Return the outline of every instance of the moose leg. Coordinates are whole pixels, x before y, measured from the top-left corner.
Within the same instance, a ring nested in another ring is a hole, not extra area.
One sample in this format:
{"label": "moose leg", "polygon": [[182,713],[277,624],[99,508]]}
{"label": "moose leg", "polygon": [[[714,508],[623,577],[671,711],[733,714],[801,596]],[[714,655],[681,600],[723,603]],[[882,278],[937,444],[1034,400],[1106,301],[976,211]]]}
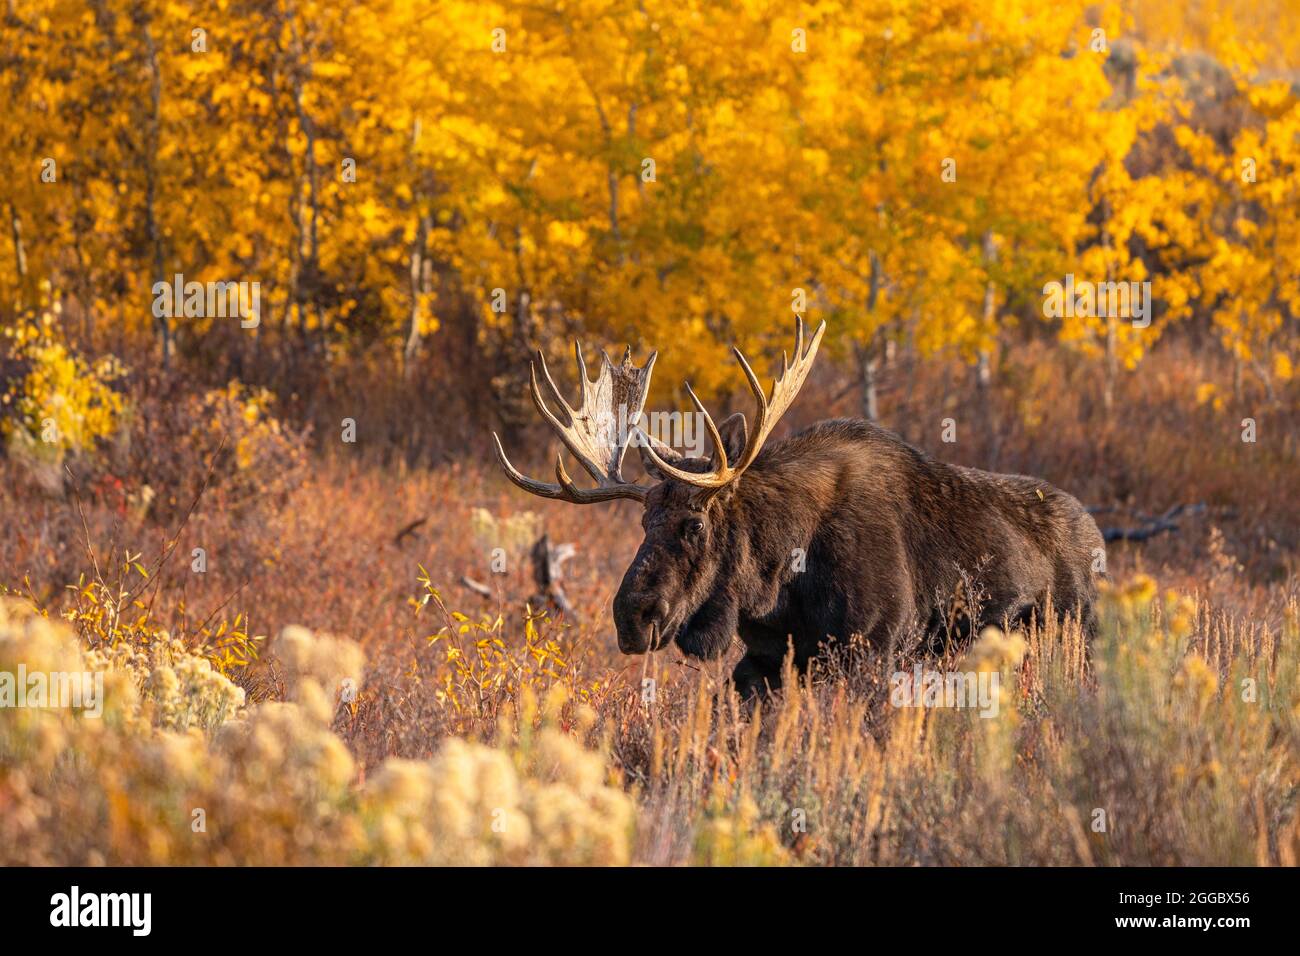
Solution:
{"label": "moose leg", "polygon": [[751,652],[746,654],[737,664],[733,672],[732,681],[741,700],[748,701],[754,698],[762,699],[769,693],[781,687],[782,660],[755,655]]}

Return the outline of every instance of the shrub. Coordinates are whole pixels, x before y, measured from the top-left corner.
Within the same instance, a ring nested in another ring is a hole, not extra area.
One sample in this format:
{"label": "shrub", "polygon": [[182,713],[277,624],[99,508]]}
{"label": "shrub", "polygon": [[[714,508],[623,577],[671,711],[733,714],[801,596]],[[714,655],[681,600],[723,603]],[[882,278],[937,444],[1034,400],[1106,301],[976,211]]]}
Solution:
{"label": "shrub", "polygon": [[40,464],[58,466],[68,453],[93,453],[99,444],[117,433],[126,406],[124,396],[113,387],[125,376],[125,369],[111,356],[103,356],[91,363],[65,341],[54,310],[5,329],[6,350],[0,366],[0,431],[11,454]]}
{"label": "shrub", "polygon": [[267,515],[274,512],[301,483],[307,471],[307,432],[287,425],[274,415],[275,395],[263,388],[248,387],[237,382],[196,394],[184,389],[184,384],[158,376],[143,385],[139,412],[132,424],[130,473],[133,482],[147,489],[154,519],[171,523],[185,512],[202,487],[216,507],[239,514]]}
{"label": "shrub", "polygon": [[[332,729],[343,679],[361,680],[362,653],[354,642],[289,628],[273,644],[284,665],[289,700],[245,707],[242,690],[177,641],[146,647],[126,643],[87,652],[68,628],[17,601],[0,601],[0,668],[104,674],[103,716],[55,706],[0,709],[0,864],[345,864],[349,863],[544,864],[618,864],[628,862],[634,811],[630,797],[606,783],[605,761],[559,728],[565,695],[551,693],[534,729],[532,704],[512,746],[497,748],[451,739],[428,761],[388,759],[360,785],[355,760]],[[590,728],[594,714],[579,712],[578,729]]]}

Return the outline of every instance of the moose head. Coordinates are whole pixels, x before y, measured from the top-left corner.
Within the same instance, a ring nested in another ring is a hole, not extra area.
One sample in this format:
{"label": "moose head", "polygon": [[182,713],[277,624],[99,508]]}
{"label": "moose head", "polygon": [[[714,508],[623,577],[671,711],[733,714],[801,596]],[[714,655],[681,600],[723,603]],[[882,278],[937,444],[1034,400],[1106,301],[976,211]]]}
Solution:
{"label": "moose head", "polygon": [[[751,555],[735,545],[741,535],[752,533],[751,523],[764,518],[755,512],[755,495],[740,495],[745,473],[757,459],[777,422],[794,401],[809,372],[825,329],[824,321],[808,339],[801,319],[797,321],[793,364],[786,355],[768,396],[742,352],[732,349],[757,403],[752,429],[743,414],[736,413],[717,425],[688,383],[686,389],[709,437],[712,453],[704,458],[686,458],[639,427],[657,352],[641,368],[633,365],[629,348],[618,366],[604,352],[596,381],[589,381],[580,343],[574,343],[581,392],[576,409],[562,397],[539,350],[536,364],[530,364],[532,398],[541,415],[596,484],[582,489],[570,477],[557,453],[555,483],[537,481],[520,473],[508,460],[498,436],[494,435],[498,460],[511,481],[532,494],[582,505],[627,498],[642,502],[644,538],[620,585],[613,607],[619,649],[631,655],[661,649],[675,640],[684,652],[707,659],[721,655],[734,637],[742,590],[759,569],[737,567],[738,560],[753,563]],[[621,473],[627,445],[636,444],[651,485],[628,482]],[[539,386],[538,365],[550,397],[560,414],[553,413]]]}

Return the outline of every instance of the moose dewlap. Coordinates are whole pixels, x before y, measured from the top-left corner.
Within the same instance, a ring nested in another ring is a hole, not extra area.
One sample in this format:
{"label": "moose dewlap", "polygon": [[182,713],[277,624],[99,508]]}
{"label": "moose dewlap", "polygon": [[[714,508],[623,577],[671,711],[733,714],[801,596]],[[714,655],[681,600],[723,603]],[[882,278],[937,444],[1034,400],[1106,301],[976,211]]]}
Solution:
{"label": "moose dewlap", "polygon": [[[605,425],[615,419],[638,422],[647,396],[655,354],[641,368],[633,365],[629,349],[618,366],[603,352],[597,381],[589,381],[580,345],[575,343],[581,393],[577,408],[564,401],[539,351],[538,363],[557,416],[543,397],[535,365],[530,390],[539,411],[596,484],[579,488],[557,456],[556,483],[536,481],[514,469],[495,434],[497,458],[509,479],[532,494],[583,504],[628,497],[643,502],[645,537],[624,577],[613,606],[619,648],[630,655],[660,649],[673,642],[693,657],[717,658],[738,634],[748,650],[732,675],[742,697],[780,686],[781,663],[790,646],[801,673],[822,645],[857,634],[880,644],[919,633],[938,638],[969,633],[983,623],[1022,622],[1034,614],[1078,615],[1089,628],[1103,538],[1092,518],[1075,498],[1035,478],[991,473],[937,461],[886,430],[864,420],[826,420],[779,442],[767,439],[804,384],[825,330],[823,322],[809,339],[798,319],[793,361],[783,355],[782,369],[767,395],[746,358],[734,350],[757,405],[753,426],[739,413],[717,425],[687,384],[712,446],[709,457],[686,458],[641,430],[619,435]],[[634,438],[652,486],[626,481],[620,471],[629,440]],[[963,614],[952,614],[955,596],[965,595]]]}

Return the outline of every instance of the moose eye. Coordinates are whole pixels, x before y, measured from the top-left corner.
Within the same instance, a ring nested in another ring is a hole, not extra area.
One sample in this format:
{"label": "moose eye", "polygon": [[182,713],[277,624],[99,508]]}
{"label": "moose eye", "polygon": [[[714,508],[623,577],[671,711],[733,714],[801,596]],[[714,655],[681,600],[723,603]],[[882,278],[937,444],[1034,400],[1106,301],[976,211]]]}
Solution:
{"label": "moose eye", "polygon": [[684,520],[682,527],[682,532],[686,535],[696,535],[703,531],[704,523],[700,518],[691,517]]}

